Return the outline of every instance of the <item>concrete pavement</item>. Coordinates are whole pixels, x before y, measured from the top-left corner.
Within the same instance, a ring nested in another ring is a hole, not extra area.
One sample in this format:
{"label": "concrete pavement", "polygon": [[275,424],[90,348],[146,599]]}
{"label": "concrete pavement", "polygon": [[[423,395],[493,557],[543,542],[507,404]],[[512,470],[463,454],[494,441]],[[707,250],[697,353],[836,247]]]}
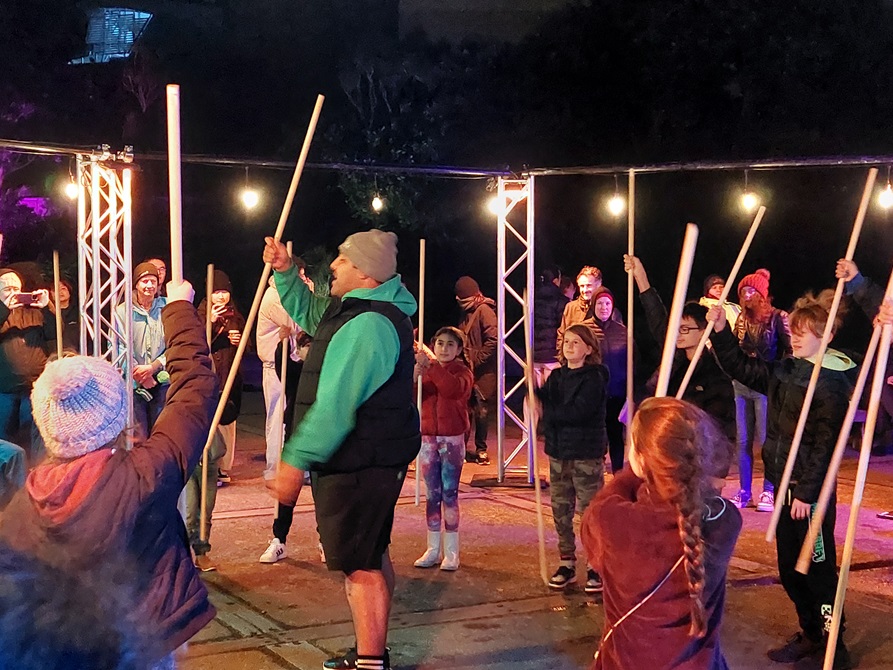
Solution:
{"label": "concrete pavement", "polygon": [[[550,592],[540,580],[537,559],[536,507],[533,490],[511,488],[480,488],[469,485],[474,474],[495,473],[495,466],[466,465],[460,490],[462,567],[455,574],[411,567],[424,548],[424,510],[414,505],[414,479],[408,479],[396,511],[391,552],[398,578],[389,639],[393,667],[426,669],[505,668],[569,670],[588,667],[604,622],[599,598],[584,595],[580,583],[565,593]],[[220,489],[211,540],[218,571],[204,575],[219,613],[217,619],[194,638],[181,665],[187,670],[317,669],[327,657],[353,644],[353,632],[340,574],[328,572],[320,562],[309,490],[302,493],[288,545],[289,558],[269,566],[256,561],[271,539],[272,503],[259,476],[263,467],[262,402],[257,393],[249,393],[241,419],[233,483]],[[865,670],[893,667],[893,522],[876,519],[876,512],[893,507],[893,456],[873,460],[865,495],[847,604],[848,644]],[[766,660],[765,649],[782,642],[796,629],[794,612],[776,578],[774,547],[762,539],[770,515],[744,510],[745,526],[731,566],[723,638],[725,653],[732,668],[783,668]],[[543,497],[549,570],[556,566],[557,550],[546,490]],[[850,501],[856,454],[849,452],[839,486],[840,501]],[[849,506],[838,505],[838,541],[842,546]]]}

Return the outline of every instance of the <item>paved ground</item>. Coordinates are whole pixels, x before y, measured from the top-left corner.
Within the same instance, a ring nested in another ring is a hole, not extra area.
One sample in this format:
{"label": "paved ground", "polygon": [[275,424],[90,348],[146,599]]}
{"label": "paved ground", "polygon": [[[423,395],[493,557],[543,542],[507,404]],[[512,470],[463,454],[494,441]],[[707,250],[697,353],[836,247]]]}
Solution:
{"label": "paved ground", "polygon": [[[461,494],[461,569],[454,573],[412,568],[412,562],[424,549],[424,512],[413,504],[414,479],[408,479],[396,513],[392,552],[398,579],[389,640],[394,667],[430,670],[478,668],[575,669],[588,667],[603,621],[600,597],[587,597],[580,588],[558,595],[544,587],[538,575],[535,493],[524,489],[471,487],[473,476],[495,473],[495,467],[465,466]],[[354,642],[342,579],[320,563],[309,491],[302,493],[289,543],[290,558],[270,566],[256,562],[271,537],[272,503],[259,476],[263,466],[261,394],[248,394],[240,429],[233,483],[220,490],[211,539],[218,571],[204,575],[219,613],[217,619],[194,639],[181,666],[187,670],[318,669],[324,659]],[[891,668],[893,662],[893,522],[876,519],[876,512],[893,507],[893,456],[873,460],[865,495],[848,600],[848,642],[862,669]],[[745,526],[731,566],[723,644],[732,669],[783,668],[766,660],[764,651],[793,633],[793,609],[775,578],[774,547],[762,540],[769,516],[745,509]],[[856,468],[855,452],[849,452],[841,478],[840,501],[849,502]],[[543,499],[550,570],[558,553],[546,494]],[[838,538],[842,547],[849,508],[838,505]]]}

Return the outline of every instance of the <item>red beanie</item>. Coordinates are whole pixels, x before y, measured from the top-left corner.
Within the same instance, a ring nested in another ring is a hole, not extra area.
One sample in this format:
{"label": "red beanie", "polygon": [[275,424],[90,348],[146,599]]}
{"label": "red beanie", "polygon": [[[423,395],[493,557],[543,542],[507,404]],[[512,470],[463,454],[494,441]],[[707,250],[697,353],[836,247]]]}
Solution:
{"label": "red beanie", "polygon": [[739,282],[738,289],[739,294],[744,287],[751,287],[761,294],[765,299],[769,299],[769,286],[770,272],[766,269],[760,268],[754,273],[746,276]]}

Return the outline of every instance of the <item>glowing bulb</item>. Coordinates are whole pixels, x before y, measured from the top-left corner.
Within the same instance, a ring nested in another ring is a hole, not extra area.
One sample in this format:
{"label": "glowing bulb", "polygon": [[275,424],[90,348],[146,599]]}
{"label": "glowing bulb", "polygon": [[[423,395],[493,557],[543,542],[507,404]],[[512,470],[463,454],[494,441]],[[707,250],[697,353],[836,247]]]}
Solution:
{"label": "glowing bulb", "polygon": [[259,203],[259,195],[257,191],[246,187],[241,194],[241,199],[245,208],[250,210],[256,207]]}
{"label": "glowing bulb", "polygon": [[750,191],[745,191],[742,195],[741,204],[744,209],[749,212],[753,210],[758,206],[759,202],[759,197],[754,193]]}
{"label": "glowing bulb", "polygon": [[69,181],[64,187],[64,193],[69,199],[73,200],[77,199],[79,191],[77,184],[73,181]]}
{"label": "glowing bulb", "polygon": [[618,194],[614,194],[608,201],[607,206],[609,212],[615,217],[620,215],[624,211],[626,206],[625,199]]}
{"label": "glowing bulb", "polygon": [[893,187],[889,181],[885,188],[878,194],[878,204],[885,209],[889,209],[893,204]]}
{"label": "glowing bulb", "polygon": [[504,203],[499,196],[493,196],[488,202],[487,207],[490,213],[496,216],[501,215],[504,210]]}
{"label": "glowing bulb", "polygon": [[380,212],[384,207],[384,202],[382,198],[377,195],[372,198],[371,205],[372,209],[376,212]]}

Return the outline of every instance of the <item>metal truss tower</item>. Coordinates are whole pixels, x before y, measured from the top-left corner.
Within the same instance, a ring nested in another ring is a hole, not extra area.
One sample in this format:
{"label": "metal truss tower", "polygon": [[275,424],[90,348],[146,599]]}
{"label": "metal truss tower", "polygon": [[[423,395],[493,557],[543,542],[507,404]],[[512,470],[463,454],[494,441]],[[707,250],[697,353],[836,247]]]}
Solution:
{"label": "metal truss tower", "polygon": [[[105,144],[100,150],[77,156],[77,183],[79,188],[77,205],[78,237],[79,302],[81,319],[80,336],[80,353],[106,359],[123,372],[127,389],[133,389],[132,364],[132,274],[131,239],[132,208],[131,193],[132,171],[128,164],[133,160],[130,149],[113,155]],[[133,394],[128,392],[128,426],[133,426]],[[120,319],[115,311],[118,304],[124,304],[126,318]]]}
{"label": "metal truss tower", "polygon": [[[527,387],[523,376],[509,388],[506,387],[506,356],[513,360],[526,372],[527,349],[533,347],[532,332],[533,298],[535,282],[534,259],[534,176],[526,179],[498,178],[496,199],[499,204],[497,254],[498,260],[497,303],[498,338],[497,363],[498,481],[503,482],[507,474],[525,475],[529,484],[534,482],[533,451],[536,447],[533,412],[522,412],[522,417],[509,404],[519,408],[526,397]],[[521,431],[521,439],[510,452],[505,445],[505,431],[506,417]],[[512,466],[512,462],[526,450],[526,464]],[[530,334],[525,334],[524,323],[525,309],[531,320]]]}

